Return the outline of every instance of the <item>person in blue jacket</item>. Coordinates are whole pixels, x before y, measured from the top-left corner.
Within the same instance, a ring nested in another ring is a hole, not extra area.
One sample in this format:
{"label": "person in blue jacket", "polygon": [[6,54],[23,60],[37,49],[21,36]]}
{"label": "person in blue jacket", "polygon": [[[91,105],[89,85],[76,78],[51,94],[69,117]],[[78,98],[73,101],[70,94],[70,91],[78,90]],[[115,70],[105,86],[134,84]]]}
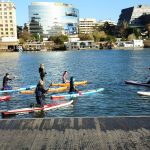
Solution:
{"label": "person in blue jacket", "polygon": [[44,81],[42,80],[40,80],[36,87],[35,92],[36,101],[38,105],[43,106],[44,105],[45,95],[46,94],[48,90],[47,91],[44,87]]}

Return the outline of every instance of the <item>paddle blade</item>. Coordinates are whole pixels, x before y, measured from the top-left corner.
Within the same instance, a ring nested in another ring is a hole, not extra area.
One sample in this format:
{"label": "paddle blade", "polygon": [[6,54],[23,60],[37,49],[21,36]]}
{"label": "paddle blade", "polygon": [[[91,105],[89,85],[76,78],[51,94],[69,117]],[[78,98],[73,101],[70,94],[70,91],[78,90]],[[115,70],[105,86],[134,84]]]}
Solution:
{"label": "paddle blade", "polygon": [[51,96],[51,97],[52,100],[56,100],[61,99],[66,97],[64,96],[58,96],[54,95],[56,96]]}

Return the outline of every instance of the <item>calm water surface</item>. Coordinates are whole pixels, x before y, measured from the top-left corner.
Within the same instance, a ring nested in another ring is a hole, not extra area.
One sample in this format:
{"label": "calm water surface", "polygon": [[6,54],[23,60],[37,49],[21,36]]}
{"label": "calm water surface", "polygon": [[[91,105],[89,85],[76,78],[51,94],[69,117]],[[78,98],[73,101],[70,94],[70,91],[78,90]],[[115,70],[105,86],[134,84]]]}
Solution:
{"label": "calm water surface", "polygon": [[[150,67],[150,49],[146,49],[137,51],[127,50],[113,50],[91,51],[77,51],[55,52],[36,52],[14,53],[0,53],[0,83],[2,86],[2,80],[5,73],[8,72],[13,76],[15,76],[15,80],[10,83],[13,87],[19,87],[33,84],[37,84],[39,77],[38,68],[41,63],[45,64],[47,74],[46,79],[46,86],[51,82],[61,82],[61,77],[64,70],[68,71],[70,76],[74,76],[76,81],[87,80],[90,83],[85,86],[80,86],[77,88],[81,90],[92,89],[101,88],[101,87],[105,88],[104,92],[89,96],[81,97],[78,98],[71,107],[54,110],[49,111],[45,113],[44,117],[82,117],[113,116],[137,116],[150,115],[150,97],[144,97],[137,95],[137,91],[149,91],[149,89],[145,87],[141,87],[129,85],[124,85],[124,80],[130,80],[147,81],[146,77],[150,74],[148,67]],[[7,110],[26,107],[29,107],[30,104],[35,102],[35,95],[22,95],[18,93],[11,94],[12,98],[9,102],[0,102],[0,110]],[[26,114],[14,116],[14,118],[27,118],[40,117],[36,114]],[[47,103],[53,102],[48,98],[51,96],[47,94]]]}

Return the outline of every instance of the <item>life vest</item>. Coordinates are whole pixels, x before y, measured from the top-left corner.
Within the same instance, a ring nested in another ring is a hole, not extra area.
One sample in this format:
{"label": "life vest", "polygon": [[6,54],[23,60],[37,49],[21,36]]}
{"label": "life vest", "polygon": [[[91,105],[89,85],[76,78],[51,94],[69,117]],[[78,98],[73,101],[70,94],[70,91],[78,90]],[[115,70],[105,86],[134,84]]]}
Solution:
{"label": "life vest", "polygon": [[42,97],[42,95],[43,95],[41,90],[40,87],[36,87],[35,93],[36,97]]}

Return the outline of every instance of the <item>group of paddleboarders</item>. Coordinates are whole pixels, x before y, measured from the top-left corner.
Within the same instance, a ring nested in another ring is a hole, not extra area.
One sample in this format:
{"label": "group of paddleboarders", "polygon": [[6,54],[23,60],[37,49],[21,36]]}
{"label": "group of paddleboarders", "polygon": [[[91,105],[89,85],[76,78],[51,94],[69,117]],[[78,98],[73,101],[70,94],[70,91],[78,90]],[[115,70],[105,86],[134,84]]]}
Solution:
{"label": "group of paddleboarders", "polygon": [[[40,64],[39,71],[40,76],[40,80],[37,85],[35,91],[35,93],[36,101],[38,105],[42,106],[44,105],[45,95],[48,91],[48,89],[50,88],[46,89],[44,87],[45,83],[44,78],[47,73],[46,73],[45,69],[44,64]],[[79,91],[75,88],[74,81],[75,81],[74,77],[70,77],[70,80],[68,80],[68,76],[69,76],[67,71],[64,71],[62,77],[62,83],[70,83],[70,86],[69,93],[74,93]],[[8,82],[12,80],[12,79],[14,79],[9,77],[9,73],[6,73],[3,79],[3,83],[1,91],[2,90],[12,90],[12,87],[8,85]],[[51,86],[51,83],[50,85],[49,87]]]}
{"label": "group of paddleboarders", "polygon": [[[44,64],[41,64],[39,70],[40,76],[40,80],[37,85],[35,91],[35,95],[37,104],[41,106],[42,106],[44,105],[45,95],[48,91],[48,88],[47,91],[44,87],[44,83],[45,84],[44,78],[47,73],[46,74]],[[78,91],[75,87],[74,84],[75,79],[73,78],[75,77],[71,77],[69,82],[68,77],[68,72],[66,71],[65,70],[62,76],[62,83],[65,83],[70,82],[70,86],[69,93],[79,92]],[[49,88],[51,85],[50,83],[50,85]]]}

